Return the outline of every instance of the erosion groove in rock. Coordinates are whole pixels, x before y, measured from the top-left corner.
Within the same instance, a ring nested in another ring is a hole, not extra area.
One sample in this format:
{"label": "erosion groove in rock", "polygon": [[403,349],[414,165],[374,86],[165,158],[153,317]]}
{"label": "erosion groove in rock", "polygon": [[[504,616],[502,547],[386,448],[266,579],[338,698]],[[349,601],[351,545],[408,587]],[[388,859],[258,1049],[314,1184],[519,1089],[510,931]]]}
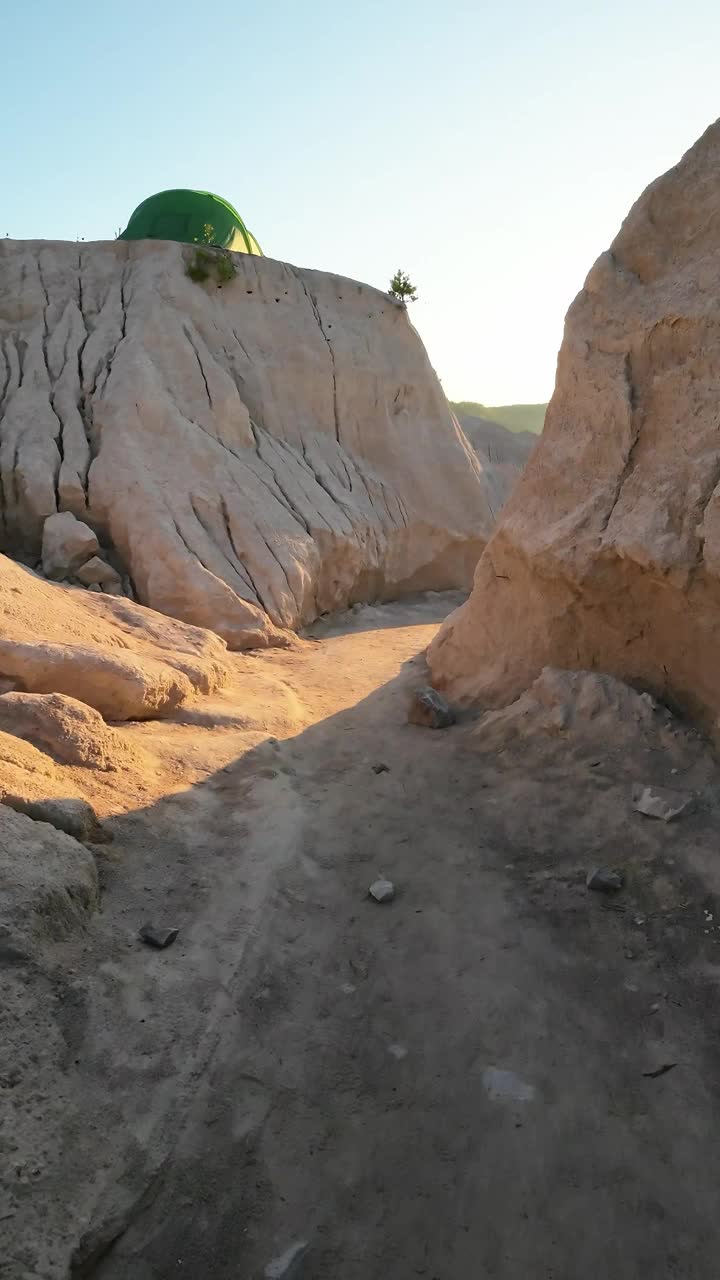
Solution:
{"label": "erosion groove in rock", "polygon": [[282,633],[357,599],[387,599],[407,591],[468,586],[497,509],[496,487],[455,421],[406,310],[378,291],[344,278],[241,254],[233,256],[236,276],[223,286],[194,284],[185,273],[188,249],[170,242],[113,242],[82,245],[3,240],[0,247],[0,549],[32,560],[39,554],[45,519],[66,510],[90,526],[124,569],[139,602],[198,626],[211,627],[235,649],[281,642]]}
{"label": "erosion groove in rock", "polygon": [[716,305],[720,282],[720,125],[717,121],[673,169],[652,184],[633,207],[609,251],[599,257],[568,314],[553,396],[543,435],[478,566],[471,599],[447,621],[428,655],[435,682],[455,697],[499,707],[518,695],[546,665],[604,670],[680,705],[710,727],[720,713],[720,670],[714,658],[720,619],[720,438],[717,407],[720,388],[720,331]]}

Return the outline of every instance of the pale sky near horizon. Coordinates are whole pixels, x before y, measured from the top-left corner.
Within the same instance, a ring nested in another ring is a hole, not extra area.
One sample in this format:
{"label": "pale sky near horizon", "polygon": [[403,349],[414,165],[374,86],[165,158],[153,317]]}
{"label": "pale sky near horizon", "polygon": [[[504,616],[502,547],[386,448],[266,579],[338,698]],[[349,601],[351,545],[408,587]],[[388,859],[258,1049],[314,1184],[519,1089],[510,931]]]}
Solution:
{"label": "pale sky near horizon", "polygon": [[265,0],[213,9],[184,0],[127,0],[112,6],[100,0],[29,0],[4,12],[0,26],[0,100],[3,146],[0,233],[16,238],[110,239],[147,194],[178,185],[214,190],[236,206],[268,255],[354,277],[384,288],[398,265],[409,272],[421,297],[410,311],[449,396],[492,404],[544,400],[551,394],[564,314],[597,255],[610,243],[629,207],[649,181],[675,163],[720,111],[717,93],[720,7],[711,0],[606,0],[581,7],[576,1],[394,0]]}

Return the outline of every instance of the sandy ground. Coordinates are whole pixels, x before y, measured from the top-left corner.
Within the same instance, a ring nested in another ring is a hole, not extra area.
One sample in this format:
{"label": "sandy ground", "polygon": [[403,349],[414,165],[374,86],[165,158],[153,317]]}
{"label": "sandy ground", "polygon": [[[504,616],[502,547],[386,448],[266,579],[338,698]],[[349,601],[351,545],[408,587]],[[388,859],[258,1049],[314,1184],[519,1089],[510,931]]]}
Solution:
{"label": "sandy ground", "polygon": [[[407,694],[424,676],[422,652],[453,600],[431,596],[419,602],[360,611],[323,625],[296,650],[238,657],[235,685],[171,722],[128,726],[121,733],[152,764],[123,781],[95,775],[91,797],[116,838],[102,857],[103,910],[88,936],[55,948],[44,964],[63,1052],[42,1054],[38,1022],[37,1066],[27,1107],[28,1133],[62,1134],[62,1157],[48,1139],[37,1175],[20,1177],[0,1276],[20,1280],[175,1280],[414,1280],[637,1280],[642,1277],[714,1280],[717,1275],[720,1087],[717,1017],[720,946],[717,770],[706,751],[669,738],[584,744],[538,741],[483,752],[470,718],[440,733],[406,724]],[[693,812],[666,826],[633,813],[628,792],[633,779],[691,787],[700,797]],[[584,873],[599,861],[624,867],[628,885],[614,900],[587,892]],[[157,953],[137,943],[137,928],[148,919],[181,929],[175,945]],[[367,898],[368,885],[381,872],[398,885],[395,901],[379,907]]]}

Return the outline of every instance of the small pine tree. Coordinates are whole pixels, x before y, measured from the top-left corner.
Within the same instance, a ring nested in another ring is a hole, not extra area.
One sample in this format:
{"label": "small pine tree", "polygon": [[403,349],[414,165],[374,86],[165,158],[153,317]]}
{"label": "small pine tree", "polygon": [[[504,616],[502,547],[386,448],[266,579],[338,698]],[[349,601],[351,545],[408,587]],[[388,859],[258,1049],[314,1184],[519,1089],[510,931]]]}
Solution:
{"label": "small pine tree", "polygon": [[408,275],[398,268],[390,283],[389,292],[391,297],[403,303],[410,301],[416,301],[418,296],[415,286],[411,282]]}

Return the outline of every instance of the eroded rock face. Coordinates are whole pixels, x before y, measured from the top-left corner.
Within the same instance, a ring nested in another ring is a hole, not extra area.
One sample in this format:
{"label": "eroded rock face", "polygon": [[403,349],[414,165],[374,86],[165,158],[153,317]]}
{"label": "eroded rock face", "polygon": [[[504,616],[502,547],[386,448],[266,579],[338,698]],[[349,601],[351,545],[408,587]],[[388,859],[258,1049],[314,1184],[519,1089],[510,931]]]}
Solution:
{"label": "eroded rock face", "polygon": [[493,420],[475,417],[471,415],[463,415],[458,418],[461,428],[472,447],[480,464],[493,517],[497,519],[519,480],[523,469],[538,440],[538,436],[528,431],[514,432]]}
{"label": "eroded rock face", "polygon": [[720,329],[717,303],[720,277],[720,121],[712,126],[676,167],[652,184],[632,209],[610,250],[600,256],[568,314],[555,391],[541,439],[479,564],[470,601],[449,619],[428,654],[434,681],[457,698],[502,706],[526,688],[544,666],[598,669],[641,684],[710,723],[720,712],[720,666],[716,660],[720,615]]}
{"label": "eroded rock face", "polygon": [[546,667],[527,690],[515,701],[503,708],[486,712],[474,729],[473,744],[477,749],[497,752],[511,744],[536,743],[544,737],[572,741],[576,754],[585,743],[594,751],[605,749],[637,751],[640,743],[666,756],[671,753],[675,737],[682,740],[687,759],[690,755],[690,748],[699,749],[699,737],[681,729],[668,710],[646,693],[639,693],[611,676],[595,672],[561,670]]}
{"label": "eroded rock face", "polygon": [[212,628],[234,648],[277,643],[281,633],[355,600],[391,598],[401,592],[469,585],[477,558],[493,527],[492,506],[481,468],[452,415],[407,312],[382,293],[349,280],[246,255],[232,255],[237,275],[228,283],[195,284],[186,276],[190,247],[156,242],[73,243],[0,242],[0,549],[24,556],[39,552],[44,521],[58,511],[70,512],[94,529],[127,573],[138,601],[193,624]]}

